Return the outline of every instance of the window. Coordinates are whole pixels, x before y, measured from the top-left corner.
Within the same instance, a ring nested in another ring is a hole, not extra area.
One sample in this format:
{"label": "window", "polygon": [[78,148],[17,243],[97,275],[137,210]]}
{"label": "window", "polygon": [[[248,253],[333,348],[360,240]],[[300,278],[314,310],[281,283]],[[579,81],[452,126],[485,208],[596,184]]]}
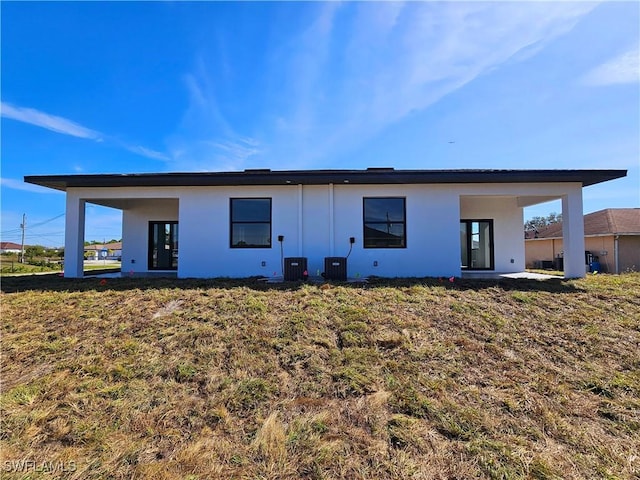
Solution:
{"label": "window", "polygon": [[475,270],[494,270],[493,226],[493,220],[460,220],[460,227],[461,255],[461,265],[462,269]]}
{"label": "window", "polygon": [[230,244],[231,248],[271,248],[271,198],[232,198],[230,201],[230,217],[231,221],[230,232]]}
{"label": "window", "polygon": [[364,248],[406,248],[406,219],[405,198],[377,197],[379,198],[363,198],[363,205],[364,231],[363,237],[364,239]]}
{"label": "window", "polygon": [[149,222],[149,235],[148,268],[151,270],[176,270],[178,265],[178,222],[173,221],[165,222],[155,222]]}

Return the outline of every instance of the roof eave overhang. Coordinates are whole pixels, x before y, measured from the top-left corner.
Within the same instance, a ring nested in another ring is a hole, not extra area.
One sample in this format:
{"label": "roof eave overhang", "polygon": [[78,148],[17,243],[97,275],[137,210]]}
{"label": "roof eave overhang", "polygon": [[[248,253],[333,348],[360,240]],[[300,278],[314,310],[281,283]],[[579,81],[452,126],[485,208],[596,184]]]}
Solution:
{"label": "roof eave overhang", "polygon": [[299,184],[308,185],[339,184],[420,184],[483,183],[580,183],[585,187],[626,176],[627,170],[390,170],[383,171],[358,170],[265,171],[181,173],[129,174],[61,175],[36,175],[23,177],[25,182],[63,191],[75,187],[167,187],[190,186],[259,186]]}

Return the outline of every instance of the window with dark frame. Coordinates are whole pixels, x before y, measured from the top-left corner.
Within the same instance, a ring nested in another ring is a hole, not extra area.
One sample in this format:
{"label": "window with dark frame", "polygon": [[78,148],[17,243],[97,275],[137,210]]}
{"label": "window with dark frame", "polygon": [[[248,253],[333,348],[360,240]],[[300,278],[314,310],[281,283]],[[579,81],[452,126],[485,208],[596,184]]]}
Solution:
{"label": "window with dark frame", "polygon": [[230,198],[230,248],[271,248],[271,198]]}
{"label": "window with dark frame", "polygon": [[363,200],[363,224],[364,228],[363,235],[363,248],[406,248],[406,199],[402,197],[365,197]]}
{"label": "window with dark frame", "polygon": [[460,219],[461,266],[462,270],[494,270],[494,241],[493,220],[489,219],[476,220],[466,219]]}

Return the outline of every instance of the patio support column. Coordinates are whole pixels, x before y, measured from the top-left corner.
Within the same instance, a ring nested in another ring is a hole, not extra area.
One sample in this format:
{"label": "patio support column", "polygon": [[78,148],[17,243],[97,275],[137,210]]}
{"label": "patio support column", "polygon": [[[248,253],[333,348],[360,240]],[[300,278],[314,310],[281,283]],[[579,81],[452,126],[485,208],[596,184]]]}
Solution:
{"label": "patio support column", "polygon": [[585,276],[585,261],[584,226],[583,213],[582,190],[581,185],[562,197],[562,226],[564,258],[564,272],[565,278],[580,278]]}
{"label": "patio support column", "polygon": [[78,198],[75,195],[67,193],[66,204],[65,233],[64,277],[77,278],[83,278],[84,247],[85,213],[85,207],[86,201]]}

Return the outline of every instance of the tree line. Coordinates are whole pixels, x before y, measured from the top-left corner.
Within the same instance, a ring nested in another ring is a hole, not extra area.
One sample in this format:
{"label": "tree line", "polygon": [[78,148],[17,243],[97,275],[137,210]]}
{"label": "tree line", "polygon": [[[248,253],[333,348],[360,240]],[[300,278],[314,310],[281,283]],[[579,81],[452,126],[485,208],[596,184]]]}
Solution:
{"label": "tree line", "polygon": [[539,216],[533,217],[524,224],[524,231],[537,231],[546,227],[552,224],[562,222],[562,215],[555,212],[553,212],[548,215],[543,217]]}

